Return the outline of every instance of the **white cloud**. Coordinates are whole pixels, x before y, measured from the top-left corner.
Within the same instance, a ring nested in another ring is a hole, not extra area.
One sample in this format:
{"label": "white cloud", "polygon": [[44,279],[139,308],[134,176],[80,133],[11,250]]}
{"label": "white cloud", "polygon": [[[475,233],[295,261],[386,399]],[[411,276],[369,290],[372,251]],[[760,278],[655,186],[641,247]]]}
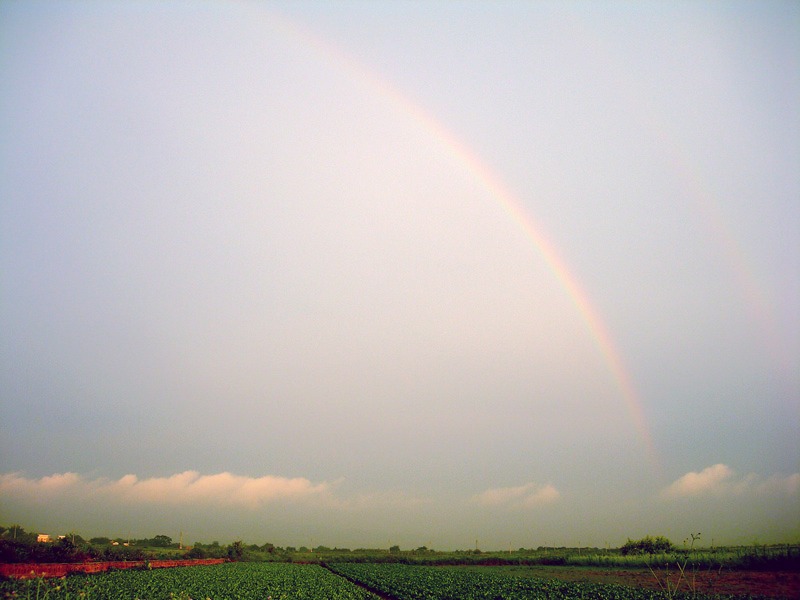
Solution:
{"label": "white cloud", "polygon": [[117,480],[103,478],[91,479],[72,473],[56,474],[38,479],[27,478],[18,473],[0,474],[0,495],[5,497],[43,501],[58,497],[82,498],[86,499],[100,497],[122,503],[167,504],[174,505],[196,503],[207,503],[224,506],[238,506],[256,508],[266,503],[283,499],[299,499],[322,495],[330,489],[331,484],[325,482],[316,484],[304,478],[287,478],[274,476],[250,477],[236,475],[226,472],[209,475],[202,475],[195,471],[186,471],[171,476],[140,479],[135,475],[129,474]]}
{"label": "white cloud", "polygon": [[757,492],[761,494],[773,494],[780,493],[789,495],[796,494],[800,491],[800,473],[795,473],[785,477],[775,475],[761,482],[757,483]]}
{"label": "white cloud", "polygon": [[743,476],[737,476],[734,470],[728,466],[720,463],[706,468],[699,472],[690,472],[684,475],[665,488],[662,492],[662,496],[668,498],[676,498],[709,495],[749,495],[768,496],[796,494],[800,488],[800,472],[788,476],[774,475],[766,478],[754,473]]}
{"label": "white cloud", "polygon": [[530,508],[531,507],[554,502],[560,498],[560,494],[556,488],[552,485],[548,484],[538,489],[533,493],[528,495],[522,500],[521,505],[526,508]]}
{"label": "white cloud", "polygon": [[733,471],[727,466],[723,464],[717,464],[698,472],[690,472],[684,475],[674,482],[665,490],[665,494],[669,496],[691,496],[719,490],[724,481],[728,479],[733,475]]}
{"label": "white cloud", "polygon": [[489,507],[497,507],[502,506],[516,508],[528,508],[551,503],[559,499],[561,493],[551,484],[537,487],[534,483],[528,483],[520,486],[489,489],[472,497],[472,502]]}
{"label": "white cloud", "polygon": [[196,471],[185,471],[164,477],[140,478],[133,474],[128,474],[118,479],[90,478],[71,472],[38,478],[29,478],[19,473],[0,474],[0,497],[32,504],[44,504],[56,501],[88,502],[97,501],[116,504],[173,506],[194,505],[255,509],[272,502],[290,500],[294,503],[306,501],[325,508],[357,512],[373,509],[414,509],[432,504],[432,499],[408,494],[403,491],[371,491],[348,493],[342,490],[344,479],[315,483],[303,477],[289,478],[275,476],[247,477],[226,472],[204,475]]}

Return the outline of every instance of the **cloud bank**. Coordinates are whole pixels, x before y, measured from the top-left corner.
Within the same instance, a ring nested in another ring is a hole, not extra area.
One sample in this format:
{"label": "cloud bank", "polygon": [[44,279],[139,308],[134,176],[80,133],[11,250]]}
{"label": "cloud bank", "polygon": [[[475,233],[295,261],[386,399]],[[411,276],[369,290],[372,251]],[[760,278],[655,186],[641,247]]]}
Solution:
{"label": "cloud bank", "polygon": [[533,483],[528,483],[520,486],[495,488],[489,489],[472,497],[473,502],[482,506],[489,507],[530,508],[553,503],[560,498],[560,493],[551,483],[543,486],[537,486]]}
{"label": "cloud bank", "polygon": [[691,472],[687,473],[662,490],[662,496],[666,498],[681,498],[714,495],[750,495],[763,496],[792,495],[797,494],[800,489],[800,473],[795,473],[787,476],[775,475],[766,478],[754,473],[739,477],[731,467],[720,463],[706,468],[699,472]]}
{"label": "cloud bank", "polygon": [[197,503],[252,508],[257,508],[271,502],[287,499],[297,500],[322,495],[331,489],[332,483],[324,482],[315,484],[305,478],[288,478],[275,476],[249,477],[224,472],[210,475],[202,475],[196,471],[186,471],[170,476],[141,479],[130,473],[117,480],[102,478],[91,479],[74,473],[55,474],[37,479],[27,478],[18,473],[0,474],[0,496],[38,502],[43,502],[66,497],[83,499],[98,498],[124,503],[181,505]]}

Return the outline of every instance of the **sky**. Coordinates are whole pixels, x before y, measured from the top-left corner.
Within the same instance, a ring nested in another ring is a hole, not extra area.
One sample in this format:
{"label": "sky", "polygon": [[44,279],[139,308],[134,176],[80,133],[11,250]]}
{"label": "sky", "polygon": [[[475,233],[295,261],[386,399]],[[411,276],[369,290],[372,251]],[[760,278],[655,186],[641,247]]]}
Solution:
{"label": "sky", "polygon": [[613,547],[648,534],[680,541],[700,531],[703,545],[800,542],[800,6],[792,2],[5,2],[0,4],[0,523],[47,533],[147,537],[302,546],[501,549],[550,545]]}

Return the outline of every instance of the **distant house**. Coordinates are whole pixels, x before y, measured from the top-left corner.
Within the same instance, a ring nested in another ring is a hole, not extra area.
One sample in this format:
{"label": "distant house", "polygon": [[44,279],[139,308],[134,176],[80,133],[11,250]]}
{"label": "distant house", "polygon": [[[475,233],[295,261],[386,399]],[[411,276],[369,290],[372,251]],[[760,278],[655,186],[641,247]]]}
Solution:
{"label": "distant house", "polygon": [[50,535],[46,534],[38,534],[37,538],[37,542],[42,543],[48,543],[52,541]]}

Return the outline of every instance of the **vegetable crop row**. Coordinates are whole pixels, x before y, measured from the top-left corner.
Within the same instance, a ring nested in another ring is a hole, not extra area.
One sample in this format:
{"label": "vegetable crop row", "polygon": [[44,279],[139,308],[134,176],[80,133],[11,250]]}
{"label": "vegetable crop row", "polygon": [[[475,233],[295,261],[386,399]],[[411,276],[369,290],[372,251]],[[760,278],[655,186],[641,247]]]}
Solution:
{"label": "vegetable crop row", "polygon": [[[569,600],[578,598],[604,600],[659,600],[667,598],[700,600],[734,598],[699,594],[667,594],[661,591],[607,584],[571,582],[461,569],[393,564],[339,563],[328,565],[329,571],[318,565],[287,563],[227,563],[213,566],[178,567],[170,569],[114,571],[97,575],[73,575],[62,578],[14,579],[0,580],[0,598],[47,600],[101,599],[116,600],[273,600],[293,598],[312,600],[378,600],[377,596],[350,581],[356,582],[397,600]],[[739,600],[756,596],[736,596]]]}
{"label": "vegetable crop row", "polygon": [[101,575],[73,576],[57,579],[0,580],[0,597],[45,600],[99,599],[118,600],[206,600],[273,600],[293,598],[343,600],[376,600],[375,596],[344,579],[316,565],[301,565],[286,563],[229,563],[213,566],[180,567],[169,569],[109,572]]}
{"label": "vegetable crop row", "polygon": [[[729,598],[717,595],[709,596],[701,594],[668,594],[662,591],[628,587],[623,585],[576,582],[564,582],[553,579],[543,579],[500,574],[493,572],[483,573],[471,570],[391,564],[337,563],[328,566],[331,570],[385,594],[401,600],[525,600],[539,599],[556,600],[580,599],[615,600],[660,600],[668,598],[699,600]],[[737,600],[748,598],[755,600],[755,596],[736,596]]]}

